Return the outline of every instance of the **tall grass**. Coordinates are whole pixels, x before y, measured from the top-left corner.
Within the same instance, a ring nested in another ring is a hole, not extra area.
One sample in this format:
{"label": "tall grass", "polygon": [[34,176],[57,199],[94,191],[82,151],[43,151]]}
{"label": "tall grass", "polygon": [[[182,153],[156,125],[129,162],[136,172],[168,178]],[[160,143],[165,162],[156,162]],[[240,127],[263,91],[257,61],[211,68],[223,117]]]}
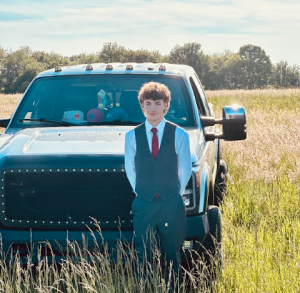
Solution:
{"label": "tall grass", "polygon": [[10,118],[13,113],[22,96],[22,94],[12,94],[8,95],[0,94],[0,111],[1,115],[0,118]]}
{"label": "tall grass", "polygon": [[233,91],[206,92],[210,101],[216,105],[215,111],[220,115],[222,105],[234,103],[245,105],[247,112],[248,138],[242,142],[223,142],[222,147],[223,158],[227,161],[230,173],[230,180],[226,197],[222,208],[223,218],[223,242],[224,268],[215,288],[217,292],[300,292],[300,143],[300,90],[282,90],[244,91]]}
{"label": "tall grass", "polygon": [[[237,142],[222,142],[222,155],[229,167],[230,174],[227,192],[222,208],[223,224],[223,268],[213,283],[207,277],[204,264],[195,263],[195,270],[190,274],[186,273],[179,291],[185,292],[189,289],[196,292],[300,292],[300,148],[299,144],[300,114],[300,90],[257,90],[251,91],[237,90],[207,92],[208,99],[215,105],[215,114],[220,117],[222,106],[237,103],[245,106],[247,112],[248,140]],[[75,243],[68,242],[68,246],[71,253],[58,263],[49,264],[41,254],[38,266],[32,266],[30,257],[28,267],[22,267],[17,255],[9,268],[4,261],[0,261],[0,292],[165,292],[169,289],[159,265],[154,263],[150,270],[141,267],[143,278],[137,279],[133,268],[136,258],[134,251],[129,249],[130,253],[125,253],[123,245],[119,244],[118,261],[114,265],[110,262],[108,252],[100,248],[92,253]],[[0,96],[1,112],[0,116],[4,117],[12,112],[20,96],[5,96]],[[122,259],[127,259],[124,266]]]}
{"label": "tall grass", "polygon": [[[82,243],[72,242],[66,239],[67,251],[58,261],[49,243],[45,241],[46,246],[51,253],[48,257],[43,256],[41,247],[38,248],[37,255],[38,262],[33,264],[32,251],[26,258],[26,267],[18,252],[14,255],[6,255],[1,252],[0,265],[0,292],[77,292],[81,293],[96,292],[134,292],[138,293],[159,292],[170,292],[170,288],[176,288],[176,292],[189,292],[212,291],[212,282],[207,271],[207,266],[200,260],[195,261],[195,270],[191,272],[184,271],[181,282],[162,268],[161,257],[160,252],[154,244],[154,240],[151,249],[154,256],[151,263],[139,263],[137,256],[130,243],[123,244],[119,241],[116,248],[116,258],[112,259],[108,248],[104,242],[100,243],[96,239],[95,232],[90,231],[94,239],[95,248],[92,252],[88,247],[84,238],[82,239]],[[101,233],[101,229],[98,225],[97,233]]]}
{"label": "tall grass", "polygon": [[[22,94],[8,95],[0,94],[0,119],[9,118],[11,117],[22,96]],[[2,131],[3,133],[5,129],[0,127],[0,134]]]}

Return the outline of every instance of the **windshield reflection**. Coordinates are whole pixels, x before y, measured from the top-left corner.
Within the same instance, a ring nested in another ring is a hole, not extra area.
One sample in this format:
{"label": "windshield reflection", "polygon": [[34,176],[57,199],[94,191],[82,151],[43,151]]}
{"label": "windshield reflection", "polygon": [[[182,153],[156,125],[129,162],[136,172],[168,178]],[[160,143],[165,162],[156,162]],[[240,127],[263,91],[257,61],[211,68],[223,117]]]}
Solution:
{"label": "windshield reflection", "polygon": [[[166,119],[182,126],[194,126],[187,90],[181,77],[160,75],[156,76],[152,75],[86,75],[84,76],[61,76],[40,78],[35,81],[22,101],[12,123],[11,127],[37,127],[37,124],[42,124],[38,127],[50,127],[52,121],[56,121],[58,125],[62,122],[61,125],[117,125],[127,125],[131,123],[133,125],[144,122],[145,118],[140,106],[138,99],[138,92],[143,84],[150,81],[154,81],[164,83],[168,87],[171,92],[171,102],[169,111],[166,115]],[[43,119],[49,121],[49,123],[41,123]]]}

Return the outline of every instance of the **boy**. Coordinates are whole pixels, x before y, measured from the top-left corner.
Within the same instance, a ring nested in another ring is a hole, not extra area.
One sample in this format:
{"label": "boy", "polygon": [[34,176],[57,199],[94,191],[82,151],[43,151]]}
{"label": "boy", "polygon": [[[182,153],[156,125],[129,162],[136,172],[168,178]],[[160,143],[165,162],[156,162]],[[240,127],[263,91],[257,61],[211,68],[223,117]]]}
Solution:
{"label": "boy", "polygon": [[149,229],[153,231],[156,238],[159,242],[162,254],[168,262],[172,261],[175,272],[177,272],[181,263],[180,252],[186,233],[186,222],[185,207],[181,196],[191,175],[192,170],[189,137],[185,130],[163,119],[169,108],[171,97],[169,89],[165,85],[155,82],[149,82],[140,89],[138,97],[142,110],[146,118],[145,122],[126,134],[125,143],[125,167],[127,176],[133,189],[137,195],[132,204],[133,224],[135,235],[135,247],[141,261],[142,260],[147,246],[147,255],[150,256],[149,245]]}

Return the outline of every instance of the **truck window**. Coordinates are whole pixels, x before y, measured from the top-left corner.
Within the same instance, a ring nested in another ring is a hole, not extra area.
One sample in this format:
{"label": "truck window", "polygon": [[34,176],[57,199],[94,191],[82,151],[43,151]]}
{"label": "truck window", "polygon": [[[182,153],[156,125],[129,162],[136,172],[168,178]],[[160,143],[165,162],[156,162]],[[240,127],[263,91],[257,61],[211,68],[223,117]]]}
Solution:
{"label": "truck window", "polygon": [[197,105],[198,109],[200,113],[200,115],[207,116],[209,112],[207,110],[204,104],[199,91],[199,88],[197,87],[193,77],[190,77],[190,82],[193,90]]}
{"label": "truck window", "polygon": [[[143,84],[152,81],[163,83],[168,87],[171,93],[171,101],[169,110],[166,115],[166,119],[183,127],[190,127],[195,125],[190,98],[185,84],[182,78],[178,76],[139,74],[126,75],[110,74],[97,74],[93,75],[61,76],[46,77],[40,78],[35,81],[21,102],[20,106],[12,122],[12,127],[36,127],[37,121],[18,121],[25,118],[38,119],[44,118],[59,121],[67,119],[76,112],[78,114],[80,125],[87,125],[89,122],[90,115],[94,115],[101,110],[100,121],[113,121],[117,120],[141,123],[146,121],[138,100],[138,92]],[[40,125],[44,128],[48,125]]]}
{"label": "truck window", "polygon": [[211,115],[211,114],[207,99],[207,98],[204,91],[201,83],[199,78],[195,72],[194,74],[196,78],[196,81],[195,79],[196,86],[200,94],[201,99],[206,110],[206,112],[210,117]]}

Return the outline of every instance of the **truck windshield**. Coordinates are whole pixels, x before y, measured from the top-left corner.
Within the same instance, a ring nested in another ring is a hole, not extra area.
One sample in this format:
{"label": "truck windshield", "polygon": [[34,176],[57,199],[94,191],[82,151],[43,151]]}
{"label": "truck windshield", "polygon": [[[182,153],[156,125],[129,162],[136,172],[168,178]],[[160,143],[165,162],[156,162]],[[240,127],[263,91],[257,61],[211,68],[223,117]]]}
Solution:
{"label": "truck windshield", "polygon": [[117,120],[119,126],[131,122],[139,124],[145,121],[145,118],[139,104],[138,97],[138,92],[142,85],[150,81],[160,82],[166,85],[169,89],[171,93],[171,102],[169,112],[165,115],[166,119],[183,127],[195,126],[189,97],[186,87],[182,78],[177,76],[153,75],[118,75],[108,74],[106,75],[88,75],[45,77],[36,79],[23,99],[13,120],[11,126],[16,128],[33,127],[47,127],[55,125],[58,126],[63,124],[55,123],[61,121],[71,125],[93,125],[110,124],[114,125]]}

